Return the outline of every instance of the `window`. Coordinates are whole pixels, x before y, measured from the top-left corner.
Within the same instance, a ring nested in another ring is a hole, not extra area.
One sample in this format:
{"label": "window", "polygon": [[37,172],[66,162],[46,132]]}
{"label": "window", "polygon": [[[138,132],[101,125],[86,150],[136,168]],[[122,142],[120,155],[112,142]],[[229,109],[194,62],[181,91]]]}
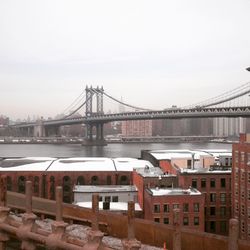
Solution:
{"label": "window", "polygon": [[121,175],[120,182],[121,185],[125,185],[129,184],[128,177],[124,175],[122,177]]}
{"label": "window", "polygon": [[225,188],[226,186],[226,179],[225,178],[221,178],[220,181],[221,188]]}
{"label": "window", "polygon": [[210,202],[216,202],[216,193],[210,193]]}
{"label": "window", "polygon": [[111,176],[107,176],[107,185],[111,185],[112,179],[111,181]]}
{"label": "window", "polygon": [[210,216],[215,216],[216,215],[216,211],[215,207],[210,207]]}
{"label": "window", "polygon": [[178,209],[179,208],[179,204],[173,204],[173,209]]}
{"label": "window", "polygon": [[192,179],[192,186],[193,188],[197,188],[197,179]]}
{"label": "window", "polygon": [[184,203],[183,206],[183,212],[188,212],[189,210],[189,204],[188,203]]}
{"label": "window", "polygon": [[160,223],[160,218],[156,217],[158,218],[154,218],[154,222],[159,223]]}
{"label": "window", "polygon": [[215,188],[216,186],[216,182],[214,178],[210,179],[210,186],[211,188]]}
{"label": "window", "polygon": [[40,177],[36,176],[34,178],[34,194],[38,195],[39,193],[39,178]]}
{"label": "window", "polygon": [[220,216],[222,217],[226,216],[226,207],[220,207]]}
{"label": "window", "polygon": [[170,218],[167,217],[163,218],[164,225],[165,224],[169,224],[169,219]]}
{"label": "window", "polygon": [[199,217],[194,217],[194,225],[199,225]]}
{"label": "window", "polygon": [[190,169],[191,169],[192,160],[187,160],[187,168]]}
{"label": "window", "polygon": [[109,196],[105,196],[104,198],[105,202],[110,202],[111,201],[111,197]]}
{"label": "window", "polygon": [[91,181],[91,185],[98,185],[98,177],[96,176],[92,176]]}
{"label": "window", "polygon": [[20,176],[18,179],[18,192],[21,193],[25,193],[25,182],[26,180],[24,176]]}
{"label": "window", "polygon": [[199,212],[199,203],[194,203],[194,212]]}
{"label": "window", "polygon": [[220,221],[220,232],[222,233],[226,233],[227,230],[226,223],[227,225],[226,221]]}
{"label": "window", "polygon": [[221,203],[225,203],[226,201],[226,193],[221,193],[220,195],[220,199]]}
{"label": "window", "polygon": [[118,196],[112,196],[112,202],[118,202]]}
{"label": "window", "polygon": [[160,213],[160,204],[154,204],[154,213]]}
{"label": "window", "polygon": [[165,214],[166,213],[170,212],[169,211],[169,204],[164,204],[163,206]]}
{"label": "window", "polygon": [[85,185],[85,181],[83,176],[78,176],[77,179],[77,185]]}
{"label": "window", "polygon": [[206,188],[206,179],[202,178],[204,179],[201,179],[201,188]]}
{"label": "window", "polygon": [[215,232],[216,230],[216,222],[214,221],[210,221],[210,232]]}
{"label": "window", "polygon": [[102,202],[103,198],[102,196],[99,196],[99,202]]}
{"label": "window", "polygon": [[12,180],[10,176],[7,176],[7,185],[6,183],[7,187],[7,190],[10,191],[12,190]]}
{"label": "window", "polygon": [[189,225],[189,221],[188,217],[183,217],[183,225]]}
{"label": "window", "polygon": [[49,192],[50,194],[49,195],[50,199],[55,199],[55,177],[54,176],[50,176],[50,187]]}

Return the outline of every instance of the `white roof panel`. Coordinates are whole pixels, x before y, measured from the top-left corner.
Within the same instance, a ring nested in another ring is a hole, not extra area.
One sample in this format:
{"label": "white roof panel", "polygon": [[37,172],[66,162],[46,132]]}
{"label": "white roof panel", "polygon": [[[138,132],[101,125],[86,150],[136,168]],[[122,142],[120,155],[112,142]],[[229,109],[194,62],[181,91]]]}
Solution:
{"label": "white roof panel", "polygon": [[114,164],[112,160],[108,158],[98,157],[84,157],[82,158],[71,158],[59,159],[53,162],[53,163],[49,168],[47,171],[116,171],[115,168]]}
{"label": "white roof panel", "polygon": [[117,171],[131,171],[131,172],[135,169],[144,168],[146,167],[151,168],[155,167],[148,161],[144,160],[140,160],[133,158],[115,158],[113,160],[115,164]]}
{"label": "white roof panel", "polygon": [[45,171],[56,158],[42,157],[27,157],[23,158],[12,158],[4,159],[0,161],[0,171]]}

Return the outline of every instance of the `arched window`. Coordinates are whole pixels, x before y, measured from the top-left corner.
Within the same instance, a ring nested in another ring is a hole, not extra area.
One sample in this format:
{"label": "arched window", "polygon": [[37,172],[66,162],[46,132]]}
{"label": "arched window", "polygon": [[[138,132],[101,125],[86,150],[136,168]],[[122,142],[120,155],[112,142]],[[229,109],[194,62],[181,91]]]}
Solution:
{"label": "arched window", "polygon": [[26,178],[24,176],[20,176],[18,179],[18,192],[21,193],[25,193],[25,184]]}
{"label": "arched window", "polygon": [[120,179],[120,184],[123,185],[128,185],[129,184],[128,181],[128,177],[124,175],[122,175]]}
{"label": "arched window", "polygon": [[64,176],[63,179],[63,201],[67,203],[71,203],[71,180],[69,176]]}
{"label": "arched window", "polygon": [[10,176],[7,176],[7,190],[10,191],[12,190],[12,180]]}
{"label": "arched window", "polygon": [[50,178],[50,192],[49,190],[50,196],[49,195],[50,199],[55,199],[55,178],[56,177],[52,176]]}
{"label": "arched window", "polygon": [[39,178],[40,177],[36,176],[34,178],[34,193],[35,195],[39,195]]}
{"label": "arched window", "polygon": [[110,177],[108,174],[107,179],[107,185],[111,185],[112,183],[111,175]]}
{"label": "arched window", "polygon": [[91,181],[91,185],[98,185],[98,177],[96,176],[92,176]]}
{"label": "arched window", "polygon": [[76,185],[85,185],[85,180],[83,176],[78,176],[77,180]]}

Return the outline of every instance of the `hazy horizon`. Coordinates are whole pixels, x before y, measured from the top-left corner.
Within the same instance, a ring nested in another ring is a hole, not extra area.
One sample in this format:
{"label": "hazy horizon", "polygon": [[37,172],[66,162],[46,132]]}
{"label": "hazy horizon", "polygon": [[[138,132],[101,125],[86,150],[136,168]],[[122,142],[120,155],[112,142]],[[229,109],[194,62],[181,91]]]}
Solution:
{"label": "hazy horizon", "polygon": [[[0,115],[4,115],[13,120],[18,118],[22,119],[35,116],[52,117],[63,112],[84,90],[87,84],[93,86],[102,85],[107,93],[132,105],[154,109],[163,109],[173,105],[182,106],[198,102],[213,97],[250,81],[250,73],[245,70],[250,64],[250,34],[249,30],[250,16],[250,0],[228,1],[224,0],[218,1],[213,0],[167,1],[130,0],[124,1],[115,0],[97,1],[26,1],[10,0],[0,2],[0,85],[1,89],[0,96],[1,104]],[[107,109],[118,110],[118,105],[114,106],[109,105]]]}

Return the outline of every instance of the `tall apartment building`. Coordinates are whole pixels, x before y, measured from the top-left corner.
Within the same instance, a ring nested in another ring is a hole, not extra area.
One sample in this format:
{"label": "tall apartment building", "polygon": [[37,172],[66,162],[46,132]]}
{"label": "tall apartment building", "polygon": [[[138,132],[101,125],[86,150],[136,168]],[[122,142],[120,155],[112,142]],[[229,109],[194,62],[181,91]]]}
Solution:
{"label": "tall apartment building", "polygon": [[123,121],[122,124],[122,136],[127,137],[147,137],[152,136],[152,120],[134,120],[130,121]]}
{"label": "tall apartment building", "polygon": [[214,118],[213,123],[213,132],[214,136],[237,136],[241,133],[244,133],[246,130],[246,118],[240,118],[242,117],[236,118],[229,118],[223,117],[225,118]]}
{"label": "tall apartment building", "polygon": [[239,219],[239,235],[241,239],[245,239],[250,240],[250,134],[241,134],[239,143],[233,144],[233,154],[232,183],[232,189],[233,211],[233,217]]}

